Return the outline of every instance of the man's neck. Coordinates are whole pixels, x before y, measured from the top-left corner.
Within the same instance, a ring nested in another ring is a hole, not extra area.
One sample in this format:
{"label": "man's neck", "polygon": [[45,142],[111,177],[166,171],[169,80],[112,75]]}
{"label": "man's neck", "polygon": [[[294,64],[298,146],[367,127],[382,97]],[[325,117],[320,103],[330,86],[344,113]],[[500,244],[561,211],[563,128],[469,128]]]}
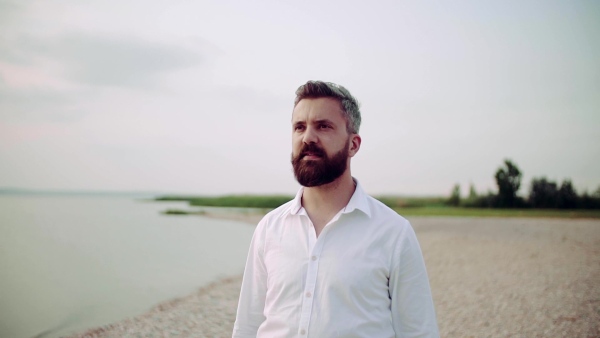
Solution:
{"label": "man's neck", "polygon": [[313,224],[317,237],[327,223],[343,208],[347,205],[356,188],[355,183],[348,171],[334,181],[328,184],[315,187],[305,187],[302,196],[302,204]]}

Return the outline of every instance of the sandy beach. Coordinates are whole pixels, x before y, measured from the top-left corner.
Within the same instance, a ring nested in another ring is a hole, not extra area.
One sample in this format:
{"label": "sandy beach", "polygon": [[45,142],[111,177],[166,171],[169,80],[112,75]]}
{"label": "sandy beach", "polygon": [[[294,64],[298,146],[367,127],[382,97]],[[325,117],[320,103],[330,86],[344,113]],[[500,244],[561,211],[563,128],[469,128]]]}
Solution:
{"label": "sandy beach", "polygon": [[[421,244],[429,275],[441,337],[600,337],[600,220],[473,218],[426,218],[412,217],[411,221]],[[232,276],[209,285],[186,297],[165,302],[139,316],[69,336],[73,337],[230,337],[234,319],[242,276]],[[239,215],[235,218],[255,225],[259,215],[249,215],[241,220]]]}

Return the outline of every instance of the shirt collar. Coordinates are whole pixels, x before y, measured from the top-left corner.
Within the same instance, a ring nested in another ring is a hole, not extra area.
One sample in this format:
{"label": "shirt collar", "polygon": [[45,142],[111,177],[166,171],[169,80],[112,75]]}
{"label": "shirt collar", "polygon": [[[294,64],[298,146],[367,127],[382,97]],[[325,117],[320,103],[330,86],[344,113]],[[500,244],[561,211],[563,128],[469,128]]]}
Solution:
{"label": "shirt collar", "polygon": [[[342,211],[342,213],[350,213],[357,209],[361,211],[366,214],[370,219],[371,213],[367,197],[368,196],[364,191],[358,180],[353,177],[353,181],[354,181],[356,185],[356,189],[348,203]],[[304,214],[306,213],[301,203],[304,187],[301,187],[292,201],[290,211],[292,215],[300,214]]]}

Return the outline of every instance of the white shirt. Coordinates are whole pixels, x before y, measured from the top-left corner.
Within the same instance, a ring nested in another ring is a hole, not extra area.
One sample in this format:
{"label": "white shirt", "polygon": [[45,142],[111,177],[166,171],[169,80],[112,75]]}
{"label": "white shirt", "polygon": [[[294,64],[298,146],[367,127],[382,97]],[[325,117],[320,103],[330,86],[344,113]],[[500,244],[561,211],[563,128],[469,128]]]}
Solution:
{"label": "white shirt", "polygon": [[252,337],[278,338],[283,337],[311,337],[316,338],[349,337],[381,338],[392,337],[439,337],[436,319],[428,278],[420,248],[414,232],[408,221],[380,202],[366,194],[358,183],[356,189],[348,204],[327,224],[317,238],[312,224],[301,202],[302,188],[295,198],[266,215],[257,226],[249,250],[233,333],[233,338]]}

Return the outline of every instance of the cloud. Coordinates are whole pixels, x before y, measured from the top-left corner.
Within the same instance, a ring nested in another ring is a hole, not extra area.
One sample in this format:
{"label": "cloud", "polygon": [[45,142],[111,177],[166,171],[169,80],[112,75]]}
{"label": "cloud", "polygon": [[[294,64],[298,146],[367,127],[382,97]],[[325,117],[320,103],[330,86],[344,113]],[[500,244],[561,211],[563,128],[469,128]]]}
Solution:
{"label": "cloud", "polygon": [[[153,89],[160,88],[167,75],[201,64],[205,58],[203,54],[210,54],[210,47],[199,43],[173,45],[161,42],[154,42],[132,37],[119,37],[78,32],[62,34],[55,36],[45,36],[30,34],[14,34],[9,38],[0,36],[0,119],[7,121],[31,122],[36,121],[69,122],[79,119],[87,113],[81,109],[82,101],[98,96],[105,89]],[[207,52],[200,51],[207,47]]]}
{"label": "cloud", "polygon": [[73,81],[83,84],[97,86],[115,86],[152,87],[158,85],[162,77],[169,72],[179,70],[200,64],[204,58],[196,52],[179,46],[150,42],[138,39],[119,37],[112,37],[82,34],[71,34],[47,41],[31,41],[25,46],[30,52],[46,56],[63,65],[64,69],[64,76]]}
{"label": "cloud", "polygon": [[75,101],[69,97],[68,93],[63,93],[55,90],[39,88],[19,89],[12,88],[0,83],[0,121],[13,123],[18,122],[72,122],[80,119],[86,114],[75,106]]}
{"label": "cloud", "polygon": [[0,26],[5,24],[22,12],[25,6],[24,4],[20,2],[12,1],[0,0]]}

